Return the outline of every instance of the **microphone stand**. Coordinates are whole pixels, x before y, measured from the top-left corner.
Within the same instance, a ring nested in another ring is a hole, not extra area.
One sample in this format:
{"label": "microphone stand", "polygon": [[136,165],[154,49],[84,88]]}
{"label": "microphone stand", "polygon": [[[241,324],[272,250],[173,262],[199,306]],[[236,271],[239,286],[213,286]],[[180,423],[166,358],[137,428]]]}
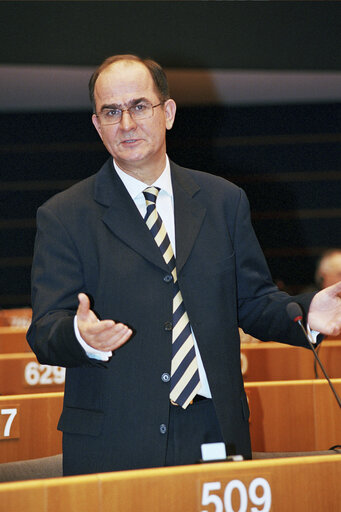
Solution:
{"label": "microphone stand", "polygon": [[[324,368],[322,363],[319,358],[312,339],[311,334],[307,332],[302,322],[303,318],[303,312],[299,304],[294,302],[292,302],[287,305],[286,311],[290,319],[299,324],[309,345],[312,350],[315,357],[315,363],[317,361],[324,375],[327,380],[330,387],[340,408],[341,408],[341,401],[335,389]],[[330,448],[334,450],[340,446],[336,445]]]}

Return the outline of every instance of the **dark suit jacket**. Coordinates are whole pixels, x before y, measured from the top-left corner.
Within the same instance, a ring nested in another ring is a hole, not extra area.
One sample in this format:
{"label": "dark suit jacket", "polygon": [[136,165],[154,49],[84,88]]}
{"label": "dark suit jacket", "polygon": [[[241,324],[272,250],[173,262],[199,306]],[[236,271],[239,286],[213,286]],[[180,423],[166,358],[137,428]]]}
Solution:
{"label": "dark suit jacket", "polygon": [[[160,432],[160,425],[167,425],[169,413],[169,384],[161,379],[163,373],[170,373],[171,357],[171,332],[167,326],[172,319],[172,284],[163,278],[170,273],[143,219],[115,171],[110,158],[98,173],[52,198],[38,210],[36,246],[32,274],[33,321],[28,334],[28,341],[41,363],[67,367],[64,406],[58,427],[63,431],[64,474],[71,474],[159,466],[164,465],[167,436]],[[178,279],[187,311],[199,346],[225,442],[247,458],[251,455],[248,421],[249,414],[240,367],[240,345],[238,325],[257,338],[306,345],[305,340],[295,325],[287,319],[286,305],[291,299],[273,285],[267,266],[250,223],[248,202],[243,191],[226,180],[209,174],[182,168],[171,162],[175,210],[177,266]],[[102,363],[88,358],[74,336],[73,321],[78,302],[77,295],[81,290],[93,298],[93,307],[100,318],[119,320],[134,328],[134,337],[116,352],[108,363]],[[301,296],[296,299],[307,309],[312,296]]]}

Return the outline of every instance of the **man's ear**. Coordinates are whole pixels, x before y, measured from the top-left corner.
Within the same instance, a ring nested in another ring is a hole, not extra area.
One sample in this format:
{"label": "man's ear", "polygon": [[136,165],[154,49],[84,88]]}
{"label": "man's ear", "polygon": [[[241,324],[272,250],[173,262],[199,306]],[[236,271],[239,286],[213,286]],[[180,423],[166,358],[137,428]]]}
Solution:
{"label": "man's ear", "polygon": [[166,122],[166,129],[169,130],[172,128],[175,119],[176,109],[176,104],[174,100],[173,99],[169,99],[165,102],[164,107]]}
{"label": "man's ear", "polygon": [[95,115],[97,114],[93,114],[92,117],[92,122],[96,129],[101,139],[102,139],[103,141],[102,136],[101,126],[97,116]]}

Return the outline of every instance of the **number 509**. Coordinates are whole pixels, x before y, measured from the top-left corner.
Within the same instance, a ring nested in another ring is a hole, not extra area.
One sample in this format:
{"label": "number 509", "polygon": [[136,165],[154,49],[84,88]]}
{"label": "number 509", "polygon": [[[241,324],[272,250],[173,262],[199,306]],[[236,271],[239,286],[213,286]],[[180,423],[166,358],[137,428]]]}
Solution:
{"label": "number 509", "polygon": [[[205,506],[211,504],[215,505],[215,512],[247,512],[248,508],[248,498],[254,506],[250,508],[250,512],[269,512],[271,505],[271,489],[269,483],[263,478],[256,478],[250,482],[248,491],[243,483],[239,480],[232,480],[227,484],[225,488],[223,501],[214,491],[219,491],[221,488],[221,482],[211,482],[203,484],[202,495],[202,505]],[[235,510],[232,505],[232,494],[235,490],[239,495],[239,508]],[[261,489],[263,491],[257,493],[257,489]],[[208,510],[203,510],[200,512],[208,512]]]}

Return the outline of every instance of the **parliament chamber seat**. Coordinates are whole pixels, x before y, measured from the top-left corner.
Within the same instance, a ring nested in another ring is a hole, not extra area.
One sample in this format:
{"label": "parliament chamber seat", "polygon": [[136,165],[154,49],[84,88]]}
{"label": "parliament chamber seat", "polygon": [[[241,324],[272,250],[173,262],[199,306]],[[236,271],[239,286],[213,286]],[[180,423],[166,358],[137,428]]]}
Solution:
{"label": "parliament chamber seat", "polygon": [[12,353],[0,354],[0,396],[7,395],[24,394],[38,392],[38,393],[64,391],[65,373],[65,368],[54,366],[39,364],[33,351],[25,353]]}
{"label": "parliament chamber seat", "polygon": [[57,425],[62,408],[63,398],[63,392],[52,392],[48,393],[41,393],[0,396],[0,463],[32,459],[56,455],[62,453],[62,436],[61,432],[57,430]]}

